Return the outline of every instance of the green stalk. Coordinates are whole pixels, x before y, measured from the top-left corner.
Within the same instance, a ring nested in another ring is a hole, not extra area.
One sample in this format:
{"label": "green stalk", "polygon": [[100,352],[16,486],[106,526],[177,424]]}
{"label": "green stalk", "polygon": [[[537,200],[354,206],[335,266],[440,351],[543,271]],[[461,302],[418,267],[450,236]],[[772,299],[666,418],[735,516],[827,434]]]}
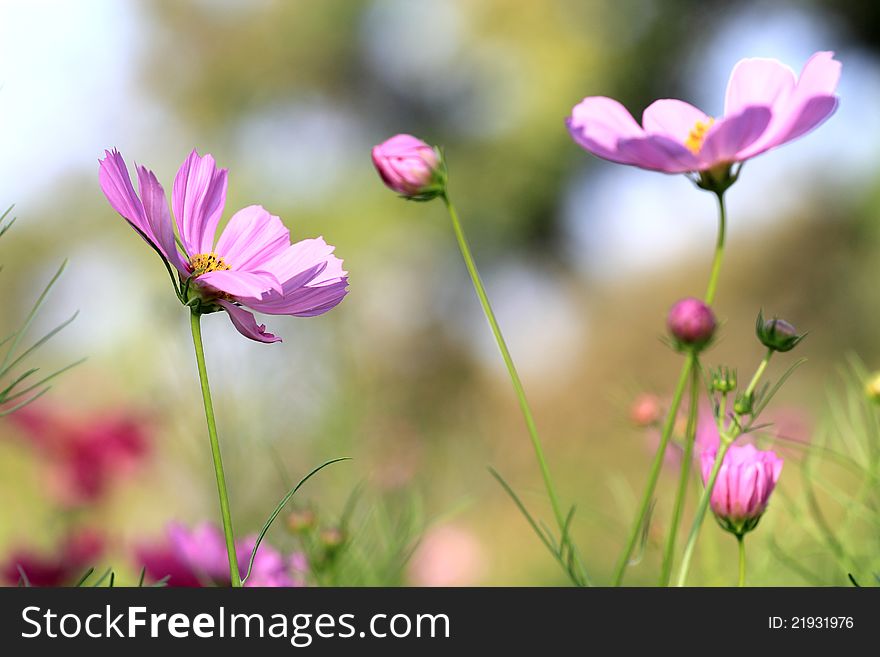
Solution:
{"label": "green stalk", "polygon": [[565,518],[555,490],[534,419],[525,394],[524,389],[491,306],[454,206],[445,192],[442,196],[450,217],[457,241],[475,290],[485,315],[489,323],[507,369],[524,417],[545,486],[555,517],[563,536],[567,533]]}
{"label": "green stalk", "polygon": [[673,430],[678,410],[694,364],[694,358],[688,358],[683,366],[662,431],[660,442],[653,461],[647,484],[636,519],[631,528],[624,551],[621,554],[616,565],[613,578],[613,586],[621,586],[625,570],[630,560],[643,524],[648,513],[662,466],[667,446]]}
{"label": "green stalk", "polygon": [[200,323],[200,314],[196,312],[191,312],[191,327],[201,387],[219,497],[222,521],[229,563],[231,586],[234,588],[242,586],[237,559],[229,502],[217,431],[202,342]]}
{"label": "green stalk", "polygon": [[691,390],[684,451],[676,497],[661,569],[660,586],[668,586],[670,582],[674,551],[683,508],[686,497],[695,440],[697,416],[699,399],[700,375],[699,363],[697,354],[693,353],[688,356],[693,362],[691,367],[692,371]]}
{"label": "green stalk", "polygon": [[[725,455],[732,444],[742,433],[741,415],[736,412],[732,424],[733,432],[730,436],[720,429],[720,447],[717,453],[709,479],[703,491],[689,535],[676,585],[680,587],[685,585],[696,543],[703,521],[707,512],[712,492]],[[773,349],[768,349],[751,380],[745,392],[746,398],[751,398],[774,353]],[[723,423],[724,417],[719,420]]]}
{"label": "green stalk", "polygon": [[689,534],[687,543],[682,557],[682,561],[676,586],[680,587],[684,586],[690,566],[697,539],[711,499],[711,493],[713,489],[724,458],[732,442],[722,436],[721,441],[709,479],[700,498],[696,514]]}
{"label": "green stalk", "polygon": [[716,292],[723,256],[726,234],[726,225],[727,215],[723,192],[717,192],[716,196],[719,208],[719,222],[716,243],[711,272],[707,289],[704,299],[707,305],[712,305]]}
{"label": "green stalk", "polygon": [[[631,529],[625,548],[618,561],[613,575],[613,586],[619,586],[651,504],[651,500],[654,492],[665,452],[678,411],[686,383],[694,364],[689,357],[682,368],[677,386],[666,419],[659,446],[653,462],[652,467],[636,520]],[[717,238],[708,284],[704,300],[707,305],[711,305],[715,297],[722,264],[726,237],[726,208],[723,192],[715,192],[719,208],[719,218]]]}
{"label": "green stalk", "polygon": [[739,558],[739,574],[738,587],[745,587],[746,565],[746,557],[744,539],[744,534],[737,534]]}

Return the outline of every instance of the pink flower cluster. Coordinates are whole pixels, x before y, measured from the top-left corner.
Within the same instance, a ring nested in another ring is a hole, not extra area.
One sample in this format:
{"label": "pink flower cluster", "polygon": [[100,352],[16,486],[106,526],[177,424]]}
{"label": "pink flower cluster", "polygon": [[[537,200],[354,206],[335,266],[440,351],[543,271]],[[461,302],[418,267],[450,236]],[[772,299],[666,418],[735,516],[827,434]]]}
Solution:
{"label": "pink flower cluster", "polygon": [[20,429],[22,435],[37,453],[47,469],[49,489],[63,506],[72,507],[98,502],[109,490],[112,484],[123,479],[143,463],[150,451],[149,433],[145,422],[135,415],[122,413],[104,413],[82,418],[72,417],[58,409],[43,403],[36,403],[21,409],[9,417],[10,421]]}

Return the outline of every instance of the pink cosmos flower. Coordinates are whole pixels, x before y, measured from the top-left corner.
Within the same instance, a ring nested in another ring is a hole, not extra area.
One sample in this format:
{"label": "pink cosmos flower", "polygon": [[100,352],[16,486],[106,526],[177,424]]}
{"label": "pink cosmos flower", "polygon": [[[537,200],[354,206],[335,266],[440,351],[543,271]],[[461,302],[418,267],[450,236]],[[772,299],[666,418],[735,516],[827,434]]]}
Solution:
{"label": "pink cosmos flower", "polygon": [[436,150],[422,140],[407,134],[397,134],[372,149],[372,161],[384,183],[395,192],[408,197],[419,197],[432,192],[437,185],[441,167],[441,159]]}
{"label": "pink cosmos flower", "polygon": [[842,67],[831,52],[817,52],[809,59],[798,77],[791,69],[774,59],[744,59],[737,63],[732,72],[727,89],[723,117],[713,118],[687,102],[671,99],[657,100],[644,111],[641,126],[619,102],[607,97],[587,97],[573,109],[566,123],[572,138],[586,150],[603,159],[666,173],[702,172],[727,167],[733,163],[741,162],[802,136],[825,121],[837,108],[838,98],[835,94]]}
{"label": "pink cosmos flower", "polygon": [[[167,526],[165,540],[157,544],[142,546],[135,550],[138,566],[144,568],[151,579],[157,581],[167,577],[167,585],[173,587],[230,586],[228,560],[223,533],[217,525],[207,522],[200,523],[192,529],[174,521]],[[263,540],[256,554],[250,576],[246,583],[246,587],[292,587],[304,585],[304,575],[307,569],[304,555],[297,553],[285,556]],[[247,571],[251,553],[256,541],[256,535],[250,535],[236,542],[236,551],[242,578]]]}
{"label": "pink cosmos flower", "polygon": [[129,475],[143,463],[150,451],[150,438],[147,424],[134,414],[114,413],[103,413],[85,417],[75,417],[39,401],[13,414],[9,419],[21,430],[22,435],[40,456],[47,469],[49,489],[66,508],[99,502],[107,493],[113,484]]}
{"label": "pink cosmos flower", "polygon": [[[178,272],[187,298],[181,298],[186,303],[199,302],[208,312],[225,309],[238,332],[253,340],[270,343],[281,340],[265,330],[245,308],[272,315],[312,316],[319,315],[335,307],[347,293],[347,273],[343,269],[341,260],[332,255],[334,249],[320,237],[291,244],[289,232],[279,218],[257,205],[248,206],[233,215],[215,243],[216,232],[226,200],[227,170],[217,168],[211,155],[200,156],[194,149],[179,170],[173,183],[172,206],[176,222],[172,221],[164,191],[154,174],[143,166],[137,166],[139,195],[134,191],[123,156],[114,149],[99,161],[99,179],[102,190],[113,208]],[[176,245],[175,224],[183,252]]]}
{"label": "pink cosmos flower", "polygon": [[[771,451],[761,451],[751,444],[744,445],[732,445],[725,456],[719,471],[710,499],[711,508],[722,527],[740,536],[754,528],[763,514],[780,475],[784,461]],[[709,451],[703,451],[701,458],[701,470],[704,484],[708,481],[714,464],[715,454]]]}

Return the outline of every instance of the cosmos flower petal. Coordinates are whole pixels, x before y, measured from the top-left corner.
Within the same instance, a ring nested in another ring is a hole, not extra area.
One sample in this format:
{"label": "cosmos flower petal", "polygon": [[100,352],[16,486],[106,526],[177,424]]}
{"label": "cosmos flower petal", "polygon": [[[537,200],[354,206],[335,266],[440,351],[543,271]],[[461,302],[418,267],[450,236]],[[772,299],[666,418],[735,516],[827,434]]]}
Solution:
{"label": "cosmos flower petal", "polygon": [[769,108],[755,106],[747,108],[737,115],[726,117],[714,125],[707,134],[699,155],[707,163],[715,164],[720,163],[727,163],[737,161],[740,153],[751,145],[763,135],[771,119],[771,112]]}
{"label": "cosmos flower petal", "polygon": [[597,156],[612,161],[627,164],[635,164],[630,156],[619,152],[618,143],[624,139],[632,139],[644,136],[644,130],[638,124],[627,109],[619,102],[608,97],[595,96],[586,98],[574,107],[566,122],[569,132],[576,143]]}
{"label": "cosmos flower petal", "polygon": [[176,245],[173,225],[166,196],[163,188],[152,171],[138,165],[137,169],[139,190],[143,205],[145,216],[164,253],[174,267],[183,273],[188,274],[187,266]]}
{"label": "cosmos flower petal", "polygon": [[260,324],[258,325],[253,314],[242,308],[230,302],[224,300],[220,300],[216,302],[226,310],[235,328],[243,335],[252,340],[265,343],[281,342],[281,338],[267,332],[265,325]]}
{"label": "cosmos flower petal", "polygon": [[215,250],[232,269],[243,271],[265,270],[268,262],[290,246],[290,235],[280,218],[271,214],[260,205],[252,205],[236,212],[229,221],[218,241]]}
{"label": "cosmos flower petal", "polygon": [[711,119],[701,110],[683,101],[674,99],[659,99],[648,106],[643,113],[642,126],[647,133],[662,135],[682,144],[687,140],[690,133],[698,122],[705,124],[709,123]]}
{"label": "cosmos flower petal", "polygon": [[699,159],[681,143],[662,135],[651,135],[647,137],[621,140],[618,145],[618,151],[632,163],[642,168],[668,173],[680,173],[696,170],[699,166]]}
{"label": "cosmos flower petal", "polygon": [[[105,158],[99,161],[99,182],[103,192],[112,207],[154,248],[166,259],[177,265],[175,258],[176,250],[170,218],[154,212],[157,208],[154,189],[150,188],[148,193],[151,212],[149,217],[143,204],[133,188],[126,164],[122,155],[114,148],[112,151],[105,151]],[[165,198],[160,186],[159,192]],[[162,221],[167,221],[167,225],[163,225]]]}
{"label": "cosmos flower petal", "polygon": [[347,293],[347,273],[343,268],[343,261],[332,255],[334,248],[320,237],[299,242],[292,245],[269,264],[269,268],[283,283],[281,293],[270,292],[259,299],[242,299],[242,303],[260,312],[271,314],[286,314],[298,316],[313,316],[321,314],[338,305]]}
{"label": "cosmos flower petal", "polygon": [[189,256],[212,252],[216,231],[225,203],[227,184],[227,169],[217,169],[214,159],[211,155],[200,156],[194,149],[180,168],[174,180],[172,195],[172,206],[182,241]]}
{"label": "cosmos flower petal", "polygon": [[796,77],[793,70],[777,60],[765,58],[747,58],[739,61],[734,67],[728,83],[725,101],[725,115],[730,116],[739,113],[753,105],[780,107],[787,101],[796,84]]}
{"label": "cosmos flower petal", "polygon": [[283,289],[275,276],[268,272],[247,272],[231,270],[217,270],[200,275],[197,280],[200,284],[207,285],[217,291],[236,297],[245,297],[260,298],[271,290],[281,293]]}

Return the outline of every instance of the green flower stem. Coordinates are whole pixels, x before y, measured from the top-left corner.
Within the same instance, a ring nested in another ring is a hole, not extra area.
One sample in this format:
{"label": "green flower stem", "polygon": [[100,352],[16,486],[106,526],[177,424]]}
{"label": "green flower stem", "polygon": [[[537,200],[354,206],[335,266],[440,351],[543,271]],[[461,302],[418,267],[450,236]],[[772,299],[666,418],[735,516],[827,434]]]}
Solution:
{"label": "green flower stem", "polygon": [[695,439],[700,387],[700,368],[697,354],[693,353],[688,356],[693,361],[691,368],[692,373],[687,425],[685,436],[685,443],[678,488],[675,501],[661,569],[660,586],[668,586],[671,576],[674,551],[683,508],[686,498]]}
{"label": "green flower stem", "polygon": [[[636,520],[631,529],[625,548],[618,561],[614,572],[613,581],[614,586],[620,585],[649,509],[666,449],[688,379],[695,364],[689,357],[682,368],[677,386],[666,419],[662,434]],[[704,301],[708,306],[713,303],[716,292],[722,264],[726,237],[726,208],[723,192],[715,192],[719,208],[719,220],[716,244],[710,274]]]}
{"label": "green flower stem", "polygon": [[716,291],[722,263],[726,236],[726,225],[727,217],[726,206],[723,192],[717,192],[716,196],[719,208],[719,220],[717,237],[711,272],[704,300],[707,305],[712,305]]}
{"label": "green flower stem", "polygon": [[711,499],[711,493],[713,489],[724,458],[733,441],[723,436],[707,483],[700,498],[696,514],[689,534],[687,543],[682,557],[682,561],[676,586],[680,587],[684,586],[690,566],[697,539]]}
{"label": "green flower stem", "polygon": [[[683,556],[676,586],[681,587],[685,585],[695,547],[701,527],[709,506],[712,491],[725,456],[728,450],[735,440],[743,433],[742,418],[740,413],[735,412],[733,419],[727,431],[720,431],[720,444],[710,476],[703,491],[691,529]],[[748,398],[752,395],[774,352],[768,349],[750,382],[745,393]],[[718,420],[723,424],[723,417]]]}
{"label": "green flower stem", "polygon": [[441,195],[448,211],[459,247],[485,315],[489,323],[506,366],[524,417],[545,486],[556,520],[563,535],[567,532],[566,524],[545,457],[535,422],[520,379],[497,321],[477,269],[469,246],[463,231],[455,208],[446,193]]}
{"label": "green flower stem", "polygon": [[222,520],[229,563],[230,577],[232,587],[242,587],[235,547],[234,537],[227,490],[218,437],[202,342],[200,323],[200,314],[196,312],[191,312],[191,327],[208,429],[218,490]]}
{"label": "green flower stem", "polygon": [[616,565],[613,577],[613,586],[621,586],[625,570],[629,562],[651,505],[654,491],[658,480],[667,446],[672,433],[680,404],[692,370],[695,364],[694,358],[689,357],[683,366],[662,431],[659,445],[655,455],[649,475],[647,484],[636,519],[631,528],[624,551],[621,554]]}
{"label": "green flower stem", "polygon": [[768,349],[764,357],[760,363],[745,392],[745,397],[750,399],[753,394],[761,377],[762,377],[774,352],[773,350],[768,348]]}
{"label": "green flower stem", "polygon": [[746,565],[746,556],[744,539],[744,535],[740,534],[738,536],[737,534],[739,558],[739,574],[738,587],[745,587]]}

